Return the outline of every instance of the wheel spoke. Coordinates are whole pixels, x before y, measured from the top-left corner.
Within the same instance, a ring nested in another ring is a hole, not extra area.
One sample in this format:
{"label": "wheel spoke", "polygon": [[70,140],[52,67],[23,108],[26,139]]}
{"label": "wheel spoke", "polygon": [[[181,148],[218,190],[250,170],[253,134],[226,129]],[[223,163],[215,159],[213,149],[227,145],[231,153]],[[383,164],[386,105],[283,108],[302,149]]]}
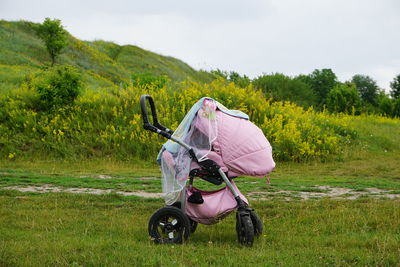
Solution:
{"label": "wheel spoke", "polygon": [[164,226],[165,226],[165,223],[159,222],[159,225]]}
{"label": "wheel spoke", "polygon": [[171,223],[174,227],[178,222],[175,218]]}

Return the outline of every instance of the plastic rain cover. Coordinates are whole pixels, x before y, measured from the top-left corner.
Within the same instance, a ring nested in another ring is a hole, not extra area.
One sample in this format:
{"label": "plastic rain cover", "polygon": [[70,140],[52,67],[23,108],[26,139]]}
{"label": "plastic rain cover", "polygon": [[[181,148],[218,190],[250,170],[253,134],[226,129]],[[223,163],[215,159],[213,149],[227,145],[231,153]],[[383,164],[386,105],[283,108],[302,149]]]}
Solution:
{"label": "plastic rain cover", "polygon": [[[207,155],[211,152],[212,147],[212,143],[216,140],[218,132],[216,110],[216,101],[206,98],[197,103],[201,105],[200,109],[198,105],[193,106],[174,133],[173,137],[180,139],[193,148],[199,161],[207,159]],[[175,143],[171,144],[168,140],[170,149],[163,150],[160,155],[162,176],[163,191],[165,194],[165,201],[167,205],[171,205],[178,200],[180,193],[185,186],[191,167],[192,161],[187,150],[183,147]]]}

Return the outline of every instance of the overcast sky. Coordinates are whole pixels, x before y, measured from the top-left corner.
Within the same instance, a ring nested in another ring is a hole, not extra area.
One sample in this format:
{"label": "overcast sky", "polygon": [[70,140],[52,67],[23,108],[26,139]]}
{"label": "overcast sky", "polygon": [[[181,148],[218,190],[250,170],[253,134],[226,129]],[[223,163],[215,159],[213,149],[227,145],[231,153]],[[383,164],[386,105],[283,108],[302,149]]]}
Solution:
{"label": "overcast sky", "polygon": [[379,85],[387,90],[395,75],[400,74],[400,0],[221,0],[203,0],[199,1],[185,0],[115,0],[109,1],[89,0],[0,0],[0,19],[17,20],[22,19],[41,23],[45,17],[61,19],[63,25],[75,37],[86,40],[102,39],[120,44],[133,44],[158,53],[179,58],[197,69],[212,69],[233,70],[252,78],[265,73],[281,72],[287,75],[307,74],[316,69],[331,68],[341,81],[349,80],[354,74],[363,74],[371,76]]}

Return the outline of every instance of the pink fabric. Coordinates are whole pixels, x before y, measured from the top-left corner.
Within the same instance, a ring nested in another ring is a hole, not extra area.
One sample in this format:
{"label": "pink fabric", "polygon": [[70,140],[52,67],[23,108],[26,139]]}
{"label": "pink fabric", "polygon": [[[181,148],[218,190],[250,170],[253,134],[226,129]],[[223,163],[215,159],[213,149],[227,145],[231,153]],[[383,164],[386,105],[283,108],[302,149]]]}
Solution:
{"label": "pink fabric", "polygon": [[[219,190],[213,191],[203,191],[194,187],[187,188],[187,199],[193,192],[200,191],[205,202],[201,204],[194,204],[186,201],[186,214],[193,220],[200,223],[205,224],[212,224],[216,223],[223,218],[228,215],[232,211],[236,209],[237,203],[230,189],[226,187]],[[232,184],[239,194],[240,198],[246,203],[248,204],[248,200],[243,196],[237,188],[232,180]]]}
{"label": "pink fabric", "polygon": [[217,146],[216,151],[220,151],[223,161],[230,171],[238,175],[244,175],[257,176],[261,177],[266,175],[272,171],[275,166],[275,163],[272,157],[272,147],[262,132],[258,127],[248,120],[243,119],[231,116],[220,111],[217,111],[218,125],[219,132],[214,148]]}
{"label": "pink fabric", "polygon": [[[208,157],[224,167],[224,171],[228,170],[228,176],[232,177],[237,176],[246,175],[258,177],[263,177],[272,171],[275,167],[275,163],[272,157],[272,148],[262,131],[258,127],[248,120],[229,115],[217,109],[217,107],[206,104],[216,110],[218,130],[216,137],[212,144],[213,148]],[[202,132],[207,135],[208,118],[204,114],[203,109],[200,109],[193,124],[197,128]],[[222,159],[217,159],[218,156]]]}

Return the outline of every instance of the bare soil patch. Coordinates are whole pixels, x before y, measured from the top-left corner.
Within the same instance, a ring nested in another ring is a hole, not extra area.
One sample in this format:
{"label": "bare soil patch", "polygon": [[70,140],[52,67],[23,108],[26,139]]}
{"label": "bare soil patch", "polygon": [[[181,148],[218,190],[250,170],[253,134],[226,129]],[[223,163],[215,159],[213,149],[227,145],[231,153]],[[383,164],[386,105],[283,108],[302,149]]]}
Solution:
{"label": "bare soil patch", "polygon": [[105,189],[83,188],[67,188],[59,187],[47,184],[39,186],[17,186],[5,187],[4,189],[12,190],[16,190],[22,192],[46,193],[53,192],[79,193],[92,194],[98,195],[103,194],[107,194],[114,193],[126,196],[136,196],[148,198],[162,198],[164,194],[160,193],[153,193],[141,191],[128,192],[111,190],[112,189]]}
{"label": "bare soil patch", "polygon": [[275,192],[252,192],[247,194],[250,199],[254,199],[265,200],[278,197],[282,197],[287,200],[300,199],[304,200],[311,199],[315,199],[327,197],[335,199],[348,199],[353,200],[362,197],[387,198],[393,199],[396,198],[400,198],[400,194],[395,194],[390,190],[384,190],[376,188],[366,188],[365,191],[356,191],[352,189],[346,188],[335,187],[325,186],[318,186],[317,189],[325,190],[327,192],[312,192],[283,190]]}
{"label": "bare soil patch", "polygon": [[[318,199],[326,197],[336,199],[348,199],[353,200],[362,197],[387,198],[393,199],[400,198],[400,194],[392,193],[392,190],[384,190],[376,188],[366,188],[365,191],[357,191],[347,188],[324,186],[318,186],[317,189],[323,190],[327,192],[312,192],[283,190],[274,192],[270,192],[266,191],[262,192],[255,192],[247,193],[246,195],[249,199],[266,200],[279,197],[288,200],[299,200]],[[164,193],[156,193],[141,191],[134,191],[130,192],[122,191],[117,191],[109,189],[81,188],[67,188],[59,187],[48,184],[37,186],[17,186],[5,187],[2,189],[15,190],[22,192],[47,193],[52,192],[80,193],[89,194],[97,194],[95,195],[115,193],[125,196],[137,196],[147,198],[162,198]],[[154,177],[141,177],[144,178],[156,178]]]}

